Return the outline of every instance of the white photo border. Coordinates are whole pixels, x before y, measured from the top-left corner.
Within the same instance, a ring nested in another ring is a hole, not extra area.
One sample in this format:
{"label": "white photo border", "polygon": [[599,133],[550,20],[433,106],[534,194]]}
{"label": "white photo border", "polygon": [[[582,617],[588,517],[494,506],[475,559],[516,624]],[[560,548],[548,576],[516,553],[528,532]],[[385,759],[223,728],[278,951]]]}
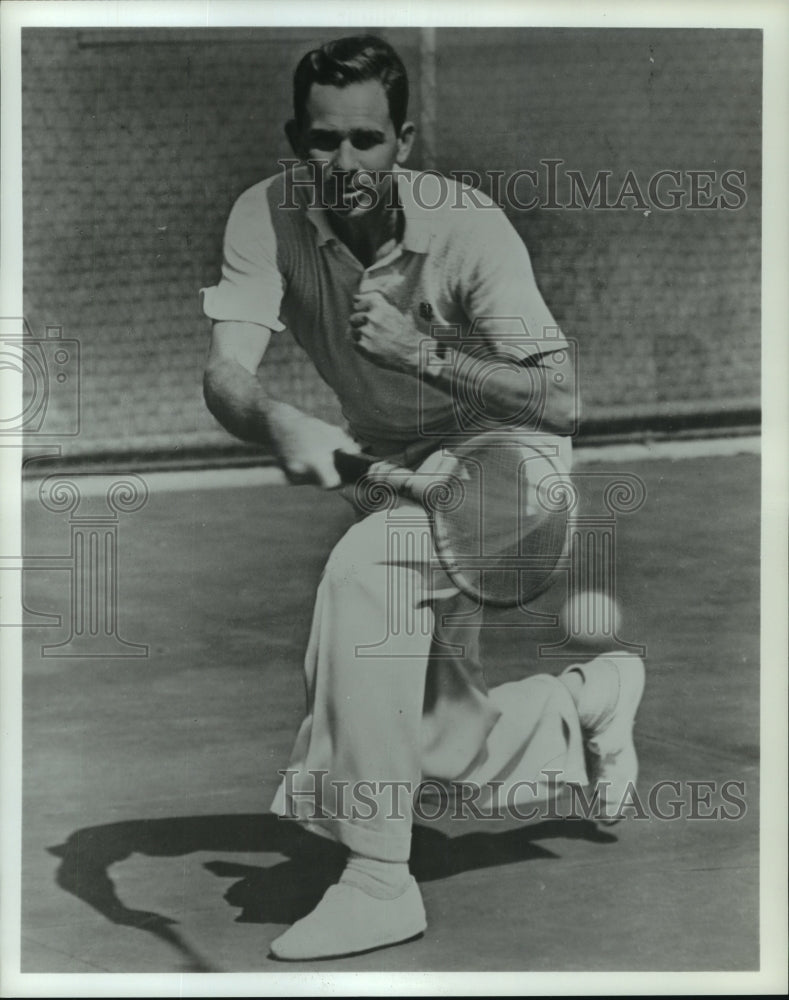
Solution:
{"label": "white photo border", "polygon": [[[6,0],[0,9],[2,53],[2,268],[0,291],[3,315],[22,315],[21,27],[144,27],[319,26],[420,27],[425,26],[678,27],[761,28],[764,33],[764,147],[763,280],[762,666],[761,759],[762,790],[760,911],[762,960],[760,972],[712,973],[421,973],[91,974],[50,975],[20,973],[21,737],[21,629],[3,629],[2,714],[2,909],[0,913],[0,996],[72,996],[439,995],[583,995],[783,993],[786,989],[787,919],[786,897],[787,787],[787,516],[789,436],[787,320],[789,313],[789,202],[787,198],[789,95],[789,8],[780,0],[735,3],[701,0],[602,3],[592,0],[464,4],[427,0],[417,5],[351,0],[213,0],[171,0],[167,2],[28,2]],[[20,532],[20,461],[18,449],[0,448],[1,503],[0,553],[18,553]],[[3,603],[13,615],[22,606],[18,590],[4,580]]]}

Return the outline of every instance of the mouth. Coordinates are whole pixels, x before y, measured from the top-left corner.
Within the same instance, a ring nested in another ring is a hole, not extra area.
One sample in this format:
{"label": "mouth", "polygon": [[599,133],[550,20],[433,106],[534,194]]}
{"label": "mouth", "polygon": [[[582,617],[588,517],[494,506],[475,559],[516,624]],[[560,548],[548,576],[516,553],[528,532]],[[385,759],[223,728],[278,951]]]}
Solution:
{"label": "mouth", "polygon": [[349,209],[368,207],[363,202],[369,201],[369,192],[351,188],[340,192],[340,199],[344,208]]}
{"label": "mouth", "polygon": [[329,197],[324,204],[331,211],[343,215],[352,215],[366,213],[369,209],[369,193],[358,191],[339,192],[339,190]]}
{"label": "mouth", "polygon": [[325,190],[332,208],[341,211],[351,211],[355,210],[364,211],[372,207],[375,201],[374,193],[371,189],[369,182],[365,184],[363,179],[361,185],[349,177],[336,175],[330,178]]}

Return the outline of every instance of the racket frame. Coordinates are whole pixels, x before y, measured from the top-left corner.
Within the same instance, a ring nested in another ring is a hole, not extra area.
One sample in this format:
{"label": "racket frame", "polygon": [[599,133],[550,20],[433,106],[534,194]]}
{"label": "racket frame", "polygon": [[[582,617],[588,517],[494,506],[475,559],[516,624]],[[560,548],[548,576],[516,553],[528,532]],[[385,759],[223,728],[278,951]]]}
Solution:
{"label": "racket frame", "polygon": [[[461,470],[465,453],[481,447],[501,446],[522,449],[529,448],[540,453],[547,459],[556,459],[557,472],[562,472],[557,447],[526,441],[509,432],[488,432],[466,440],[457,446],[457,454],[450,445],[444,448],[445,462],[439,471],[424,473],[361,453],[349,453],[339,449],[334,452],[335,467],[340,475],[343,485],[357,485],[367,477],[371,483],[386,483],[401,496],[420,504],[427,515],[437,557],[442,567],[456,586],[466,595],[484,603],[500,607],[515,607],[533,601],[555,583],[555,568],[561,557],[561,550],[553,557],[546,557],[546,578],[539,585],[529,588],[524,596],[517,587],[517,593],[507,598],[486,591],[484,586],[475,587],[458,565],[468,563],[469,558],[455,555],[448,542],[441,507],[430,500],[435,491],[453,491],[458,502],[462,502],[463,478]],[[480,567],[479,577],[481,583],[484,579],[484,567]]]}

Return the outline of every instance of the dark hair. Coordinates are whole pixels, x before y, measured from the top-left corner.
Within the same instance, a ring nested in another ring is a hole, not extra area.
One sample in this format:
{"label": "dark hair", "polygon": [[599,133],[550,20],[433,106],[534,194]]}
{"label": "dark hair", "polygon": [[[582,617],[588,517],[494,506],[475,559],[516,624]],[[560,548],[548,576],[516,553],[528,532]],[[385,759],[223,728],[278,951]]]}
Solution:
{"label": "dark hair", "polygon": [[304,123],[306,105],[312,84],[330,85],[342,88],[352,83],[379,80],[387,95],[390,117],[398,134],[406,118],[409,94],[407,74],[403,63],[393,48],[386,42],[374,35],[360,35],[337,39],[307,53],[298,64],[294,76],[294,110],[297,127],[301,127]]}

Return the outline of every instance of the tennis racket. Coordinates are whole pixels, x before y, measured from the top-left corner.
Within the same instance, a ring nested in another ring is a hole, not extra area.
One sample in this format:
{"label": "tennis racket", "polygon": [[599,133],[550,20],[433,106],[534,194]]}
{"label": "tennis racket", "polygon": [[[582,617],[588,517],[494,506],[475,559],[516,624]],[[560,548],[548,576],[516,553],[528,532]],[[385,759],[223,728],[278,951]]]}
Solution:
{"label": "tennis racket", "polygon": [[392,508],[400,495],[421,504],[429,517],[435,551],[442,566],[459,590],[486,603],[507,607],[524,605],[552,585],[553,575],[565,546],[569,474],[557,454],[558,449],[526,434],[492,430],[445,449],[441,464],[436,472],[421,473],[361,454],[335,452],[335,466],[344,484],[355,484],[354,497],[358,507],[367,512]]}

